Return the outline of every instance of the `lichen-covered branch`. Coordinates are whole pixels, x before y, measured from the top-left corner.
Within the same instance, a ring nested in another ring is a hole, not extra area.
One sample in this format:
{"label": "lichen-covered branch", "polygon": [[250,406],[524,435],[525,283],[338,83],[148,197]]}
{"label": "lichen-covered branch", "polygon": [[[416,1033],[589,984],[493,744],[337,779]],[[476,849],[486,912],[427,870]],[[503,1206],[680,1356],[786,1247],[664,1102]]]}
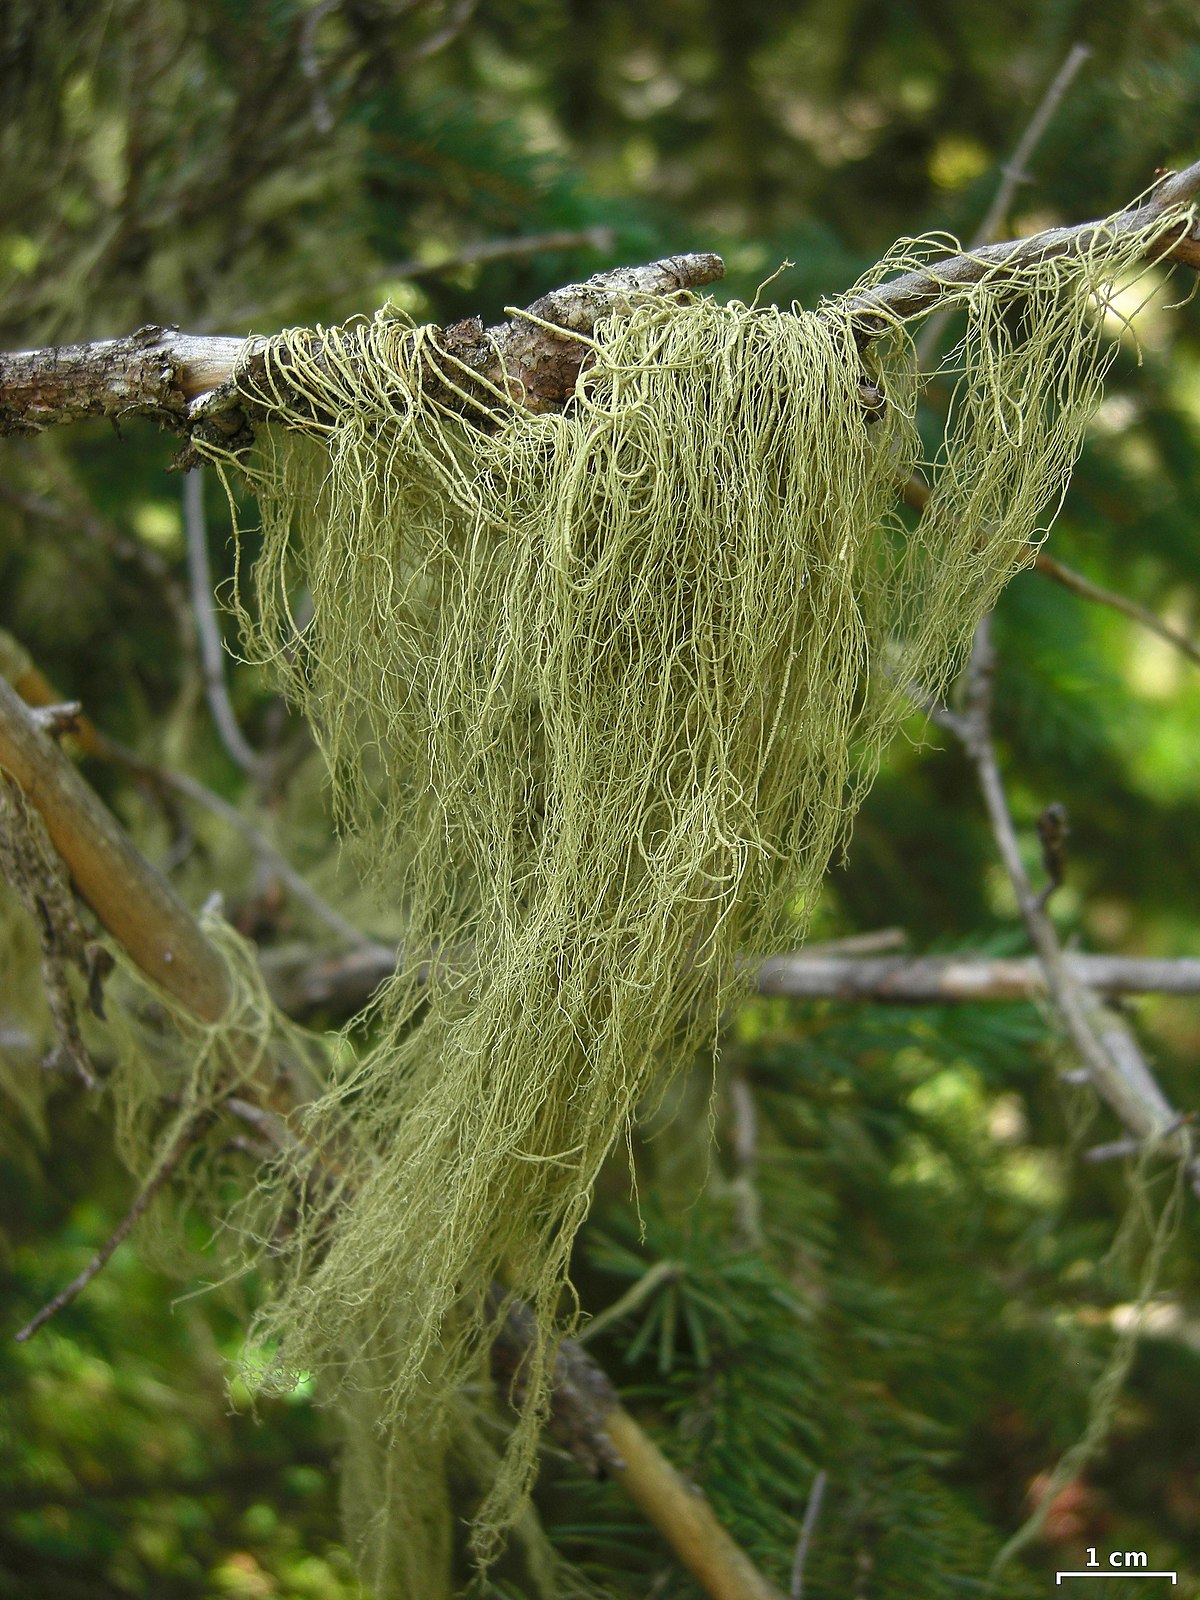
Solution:
{"label": "lichen-covered branch", "polygon": [[[253,375],[254,356],[263,348],[264,340],[187,335],[176,329],[147,326],[124,338],[0,355],[0,434],[30,434],[87,417],[147,415],[182,433],[201,416],[209,426],[222,410],[240,410],[241,400],[232,392],[213,401],[211,394],[229,381],[237,363]],[[556,289],[495,327],[485,328],[480,319],[468,319],[443,330],[447,354],[487,381],[523,395],[532,410],[559,407],[572,391],[588,347],[570,335],[590,336],[600,318],[621,311],[633,296],[671,293],[702,287],[724,276],[724,264],[718,255],[704,253],[675,256],[642,266],[616,269],[595,275],[584,283]]]}
{"label": "lichen-covered branch", "polygon": [[[220,414],[241,411],[240,398],[227,387],[236,365],[250,374],[266,340],[194,335],[151,325],[123,338],[0,355],[0,435],[30,433],[93,416],[148,415],[183,433],[202,418],[209,427]],[[443,342],[448,356],[489,383],[501,387],[535,411],[559,408],[570,396],[588,348],[570,335],[590,336],[601,317],[621,311],[632,296],[671,293],[703,287],[724,276],[724,264],[715,253],[693,253],[597,274],[584,283],[557,288],[493,328],[474,317],[445,328]],[[1089,222],[972,250],[888,281],[855,303],[864,337],[880,330],[888,321],[917,315],[999,267],[1014,269],[1080,248],[1102,224]],[[1192,200],[1200,191],[1200,161],[1164,179],[1149,198],[1103,225],[1109,237],[1133,234],[1169,208]],[[1158,255],[1200,268],[1200,239],[1181,227],[1173,237],[1154,246]]]}
{"label": "lichen-covered branch", "polygon": [[[1165,178],[1144,203],[1130,207],[1105,223],[1091,222],[1042,232],[1020,240],[984,245],[892,279],[863,296],[850,307],[858,316],[864,336],[869,336],[895,321],[912,317],[932,308],[959,288],[977,282],[998,269],[1016,269],[1085,248],[1102,231],[1110,241],[1136,233],[1174,206],[1185,205],[1200,195],[1200,161]],[[1175,260],[1193,268],[1200,268],[1200,244],[1195,229],[1180,228],[1172,237],[1154,246],[1155,258]]]}

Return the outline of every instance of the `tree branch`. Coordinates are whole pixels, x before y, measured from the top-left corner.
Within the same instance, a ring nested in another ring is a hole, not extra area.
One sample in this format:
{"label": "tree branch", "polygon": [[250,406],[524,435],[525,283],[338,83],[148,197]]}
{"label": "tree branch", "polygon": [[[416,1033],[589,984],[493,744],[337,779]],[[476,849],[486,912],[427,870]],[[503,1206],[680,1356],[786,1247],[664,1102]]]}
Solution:
{"label": "tree branch", "polygon": [[[330,905],[254,823],[238,808],[187,773],[154,765],[96,727],[77,707],[68,731],[81,754],[118,765],[149,790],[174,792],[216,816],[243,839],[261,865],[280,880],[290,895],[330,930],[341,943],[393,966],[396,952],[381,945]],[[62,699],[12,635],[0,629],[0,675],[7,676],[22,700],[38,715],[59,705]]]}
{"label": "tree branch", "polygon": [[1119,611],[1162,639],[1194,663],[1200,665],[1200,647],[1189,637],[1173,628],[1154,612],[1125,596],[1096,584],[1074,569],[1058,561],[1043,551],[1039,551],[1033,564],[1034,570],[1056,582],[1081,598]]}
{"label": "tree branch", "polygon": [[615,228],[598,225],[575,230],[561,230],[484,240],[462,246],[447,256],[430,260],[414,258],[394,263],[387,268],[387,275],[412,280],[442,276],[467,267],[500,260],[521,259],[535,254],[586,249],[605,252],[611,250],[615,241]]}
{"label": "tree branch", "polygon": [[[1052,557],[1042,549],[1038,549],[1032,563],[1032,569],[1084,599],[1119,611],[1158,636],[1193,662],[1200,664],[1200,647],[1189,637],[1173,628],[1155,613],[1130,598],[1096,584],[1074,569]],[[919,477],[911,476],[901,485],[901,494],[905,504],[922,513],[931,498],[931,490]]]}
{"label": "tree branch", "polygon": [[165,879],[145,860],[123,829],[51,739],[38,726],[36,718],[6,681],[0,678],[0,767],[16,782],[41,815],[53,845],[65,863],[80,894],[107,931],[147,977],[205,1023],[215,1022],[225,1014],[232,996],[224,962]]}
{"label": "tree branch", "polygon": [[[986,245],[943,260],[930,267],[900,275],[852,301],[849,308],[858,315],[864,338],[880,333],[894,320],[914,317],[933,307],[955,290],[979,281],[997,269],[1022,267],[1086,247],[1102,235],[1111,238],[1134,233],[1171,208],[1192,201],[1200,192],[1200,161],[1164,179],[1145,202],[1127,209],[1105,223],[1096,221],[1045,231],[1021,240]],[[1194,230],[1180,229],[1177,235],[1156,245],[1154,259],[1174,259],[1192,267],[1200,267],[1200,245]]]}
{"label": "tree branch", "polygon": [[[895,1004],[932,1005],[1039,1000],[1049,995],[1044,969],[1036,958],[1006,959],[966,954],[860,959],[801,952],[769,958],[759,971],[758,988],[761,994],[809,999],[867,1000]],[[1108,997],[1146,993],[1200,995],[1200,958],[1159,959],[1073,953],[1062,956],[1066,971],[1081,987]]]}
{"label": "tree branch", "polygon": [[[944,955],[865,957],[807,946],[797,952],[776,954],[755,965],[757,991],[760,995],[808,1000],[866,1001],[902,1005],[950,1005],[1041,1000],[1049,994],[1044,971],[1037,958],[1001,958],[967,952]],[[380,983],[393,973],[397,952],[378,944],[336,953],[313,954],[309,949],[283,948],[263,953],[263,970],[276,1002],[285,1013],[298,1018],[321,1012],[345,1018],[361,1010]],[[1156,993],[1186,996],[1200,994],[1200,958],[1142,958],[1129,956],[1068,953],[1063,957],[1068,973],[1085,988],[1107,997]]]}
{"label": "tree branch", "polygon": [[[183,433],[201,414],[209,424],[220,411],[240,410],[240,398],[231,392],[214,401],[211,394],[229,381],[237,363],[252,364],[266,340],[186,335],[177,329],[148,326],[125,338],[0,355],[0,435],[33,433],[91,416],[148,415]],[[488,330],[478,318],[455,324],[444,331],[444,346],[454,358],[494,383],[506,383],[535,410],[559,407],[572,392],[587,348],[569,335],[590,335],[601,318],[626,308],[634,295],[674,293],[698,288],[724,276],[722,258],[706,253],[670,257],[644,266],[614,269],[548,293],[528,307],[529,315],[563,330],[561,338],[519,314]]]}
{"label": "tree branch", "polygon": [[189,401],[225,382],[240,351],[252,341],[214,336],[185,335],[174,329],[148,325],[125,337],[84,344],[52,347],[0,356],[0,434],[35,434],[51,426],[103,415],[117,420],[132,414],[148,415],[178,430],[185,427]]}
{"label": "tree branch", "polygon": [[815,1475],[809,1496],[793,1561],[789,1594],[789,1600],[803,1600],[804,1573],[808,1554],[819,1515],[827,1483],[827,1473],[822,1467]]}
{"label": "tree branch", "polygon": [[[0,355],[0,435],[30,433],[90,416],[149,415],[182,433],[198,422],[241,411],[241,399],[228,385],[236,365],[251,372],[267,341],[190,335],[151,324],[124,338]],[[456,361],[516,396],[534,412],[560,408],[571,395],[587,350],[571,334],[590,335],[601,317],[622,311],[636,294],[669,294],[702,287],[724,276],[724,262],[712,253],[668,257],[644,266],[614,269],[548,293],[528,308],[489,330],[476,317],[444,329],[443,346]],[[1104,223],[1094,221],[972,250],[916,272],[903,274],[850,302],[865,339],[882,331],[893,319],[915,316],[996,269],[1045,260],[1090,242],[1102,228],[1110,235],[1132,232],[1200,193],[1200,162],[1164,179],[1148,199]],[[1183,227],[1155,247],[1156,259],[1169,258],[1200,268],[1200,241]],[[563,334],[552,333],[538,323],[549,323]]]}
{"label": "tree branch", "polygon": [[237,766],[254,780],[263,777],[264,764],[245,738],[232,707],[225,678],[225,653],[218,624],[213,610],[213,587],[208,556],[203,497],[204,469],[197,469],[185,477],[182,496],[184,526],[193,613],[202,666],[207,701],[212,719],[224,747]]}
{"label": "tree branch", "polygon": [[[1091,54],[1090,48],[1076,41],[1036,107],[1009,160],[1002,169],[1001,180],[987,212],[969,241],[968,250],[972,251],[995,240],[997,234],[1007,221],[1009,209],[1019,186],[1030,179],[1025,169],[1053,116],[1078,72]],[[927,320],[916,343],[917,364],[923,369],[937,345],[940,334],[951,313],[941,310]]]}
{"label": "tree branch", "polygon": [[1019,187],[1031,180],[1026,168],[1054,115],[1079,71],[1092,54],[1090,46],[1075,42],[1035,110],[1002,172],[1002,179],[990,205],[974,236],[973,243],[983,244],[991,241],[1008,218],[1008,213]]}
{"label": "tree branch", "polygon": [[961,713],[940,713],[937,719],[960,737],[975,769],[1002,863],[1013,887],[1022,919],[1043,969],[1049,996],[1096,1089],[1138,1141],[1155,1141],[1191,1163],[1193,1159],[1192,1139],[1154,1079],[1129,1028],[1073,978],[1053,926],[1025,868],[1003,785],[991,731],[995,659],[988,616],[979,625],[967,674],[965,708]]}
{"label": "tree branch", "polygon": [[13,1336],[17,1343],[26,1342],[59,1312],[76,1299],[105,1266],[179,1166],[200,1133],[204,1118],[197,1118],[187,1124],[174,1144],[139,1191],[124,1217],[82,1271],[47,1302],[26,1325]]}

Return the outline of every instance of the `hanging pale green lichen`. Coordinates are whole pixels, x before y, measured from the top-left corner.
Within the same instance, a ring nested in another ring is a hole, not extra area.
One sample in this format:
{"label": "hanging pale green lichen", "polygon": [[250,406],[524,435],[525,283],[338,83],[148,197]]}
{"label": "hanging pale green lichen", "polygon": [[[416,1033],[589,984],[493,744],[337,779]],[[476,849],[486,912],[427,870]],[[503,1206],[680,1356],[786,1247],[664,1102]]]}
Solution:
{"label": "hanging pale green lichen", "polygon": [[[267,1382],[314,1366],[354,1372],[350,1353],[367,1344],[380,1385],[379,1417],[430,1427],[502,1314],[494,1283],[531,1304],[541,1333],[525,1374],[523,1415],[481,1521],[483,1542],[510,1517],[529,1478],[569,1259],[600,1166],[667,1071],[713,1043],[717,1016],[746,979],[740,955],[797,943],[883,743],[908,709],[910,685],[943,693],[971,633],[1060,501],[1111,352],[1099,314],[1119,278],[1179,216],[1166,215],[1135,237],[1098,231],[1078,248],[953,291],[968,316],[956,387],[927,511],[909,528],[894,509],[898,486],[920,463],[915,362],[903,327],[874,341],[865,372],[853,301],[891,272],[926,260],[921,245],[901,248],[848,297],[810,313],[649,297],[600,325],[573,399],[561,414],[533,416],[500,392],[456,416],[434,398],[452,365],[435,336],[396,317],[280,337],[245,396],[269,415],[250,474],[263,516],[251,648],[277,664],[325,749],[340,812],[383,890],[406,914],[406,959],[375,1005],[376,1043],[310,1112],[308,1138],[339,1141],[339,1183],[311,1186],[284,1255],[283,1281],[257,1332]],[[864,413],[865,376],[886,395],[881,416]]]}
{"label": "hanging pale green lichen", "polygon": [[[224,1283],[232,1287],[251,1266],[259,1265],[287,1197],[271,1187],[246,1186],[251,1151],[258,1145],[268,1154],[262,1126],[230,1120],[231,1097],[245,1096],[269,1125],[273,1114],[259,1104],[273,1084],[294,1073],[298,1081],[322,1082],[325,1064],[316,1041],[278,1013],[270,997],[253,948],[212,905],[199,914],[200,927],[222,961],[229,989],[224,1013],[211,1021],[201,1020],[172,995],[151,982],[117,946],[118,971],[102,1037],[109,1068],[104,1084],[113,1105],[116,1150],[130,1170],[149,1184],[165,1164],[172,1166],[172,1184],[162,1191],[138,1227],[142,1252],[164,1271],[184,1276],[213,1271],[213,1245]],[[206,1252],[189,1224],[198,1218],[213,1228]]]}

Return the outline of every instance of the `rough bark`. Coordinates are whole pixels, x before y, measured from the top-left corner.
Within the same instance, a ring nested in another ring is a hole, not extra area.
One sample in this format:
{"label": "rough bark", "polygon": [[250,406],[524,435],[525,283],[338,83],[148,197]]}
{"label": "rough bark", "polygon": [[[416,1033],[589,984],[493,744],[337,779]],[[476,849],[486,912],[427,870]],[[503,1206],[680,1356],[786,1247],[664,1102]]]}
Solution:
{"label": "rough bark", "polygon": [[[234,439],[242,428],[240,397],[228,386],[236,363],[252,381],[265,340],[186,335],[175,328],[149,326],[123,338],[0,355],[0,434],[31,434],[88,417],[147,415],[182,433],[201,421],[211,429],[225,416],[224,431]],[[587,282],[556,289],[495,327],[485,328],[480,318],[469,319],[445,328],[442,342],[447,353],[481,378],[522,397],[527,407],[538,412],[561,406],[572,392],[588,347],[571,335],[590,336],[601,318],[627,310],[634,295],[674,293],[699,288],[724,276],[721,257],[703,253],[670,257],[644,266],[616,269],[593,276]]]}

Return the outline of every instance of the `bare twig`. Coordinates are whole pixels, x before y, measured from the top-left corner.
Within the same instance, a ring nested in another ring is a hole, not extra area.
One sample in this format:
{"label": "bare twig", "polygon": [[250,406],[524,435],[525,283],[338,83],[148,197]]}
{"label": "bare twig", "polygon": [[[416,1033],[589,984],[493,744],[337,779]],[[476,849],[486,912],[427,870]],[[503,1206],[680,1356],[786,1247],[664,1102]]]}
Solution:
{"label": "bare twig", "polygon": [[1043,968],[1049,995],[1096,1089],[1137,1139],[1156,1141],[1191,1161],[1191,1140],[1156,1083],[1130,1030],[1072,977],[1054,928],[1026,872],[1008,805],[991,734],[991,714],[995,666],[990,617],[985,617],[978,628],[967,675],[964,709],[949,724],[962,740],[975,769],[1002,862],[1014,889],[1020,913]]}
{"label": "bare twig", "polygon": [[815,1475],[808,1499],[792,1564],[789,1593],[789,1600],[802,1600],[804,1572],[813,1535],[821,1507],[827,1483],[827,1472],[822,1468]]}
{"label": "bare twig", "polygon": [[1162,620],[1157,614],[1125,596],[1096,584],[1076,571],[1040,550],[1034,562],[1034,569],[1084,599],[1107,606],[1129,617],[1165,641],[1191,661],[1200,665],[1200,645]]}
{"label": "bare twig", "polygon": [[71,482],[62,486],[63,499],[25,492],[0,480],[0,499],[25,514],[73,536],[79,534],[117,560],[130,563],[159,591],[175,622],[186,657],[190,661],[195,652],[194,623],[185,592],[170,564],[156,551],[137,538],[129,536],[108,519],[100,515]]}
{"label": "bare twig", "polygon": [[737,1231],[746,1247],[761,1247],[763,1242],[761,1220],[761,1203],[756,1183],[758,1164],[758,1115],[753,1093],[744,1076],[735,1074],[728,1085],[732,1115],[731,1141],[734,1171],[731,1187],[733,1198]]}
{"label": "bare twig", "polygon": [[1097,1145],[1083,1152],[1081,1159],[1088,1164],[1101,1164],[1112,1160],[1125,1159],[1136,1156],[1140,1148],[1138,1140],[1126,1137]]}
{"label": "bare twig", "polygon": [[[611,1381],[576,1340],[564,1340],[557,1351],[548,1431],[595,1477],[612,1477],[625,1488],[712,1600],[783,1600],[778,1590],[766,1580],[717,1519],[704,1495],[682,1477],[635,1420],[621,1407]],[[518,1403],[523,1389],[524,1371],[536,1333],[533,1315],[521,1302],[510,1302],[492,1352],[493,1371]],[[497,1289],[497,1305],[504,1301]]]}
{"label": "bare twig", "polygon": [[[753,962],[757,992],[764,996],[814,1000],[868,1001],[899,1005],[950,1005],[1040,1000],[1048,994],[1044,968],[1036,958],[1002,958],[968,952],[921,956],[863,957],[821,947],[809,947]],[[366,943],[339,955],[293,947],[263,952],[264,971],[277,1003],[288,1014],[300,1018],[318,1010],[345,1017],[359,1011],[375,990],[395,969],[398,953],[380,944]],[[1108,997],[1153,993],[1200,995],[1200,958],[1152,958],[1071,952],[1062,958],[1072,978],[1086,989]]]}
{"label": "bare twig", "polygon": [[1036,109],[1002,173],[1002,181],[985,216],[975,233],[972,243],[989,243],[1005,222],[1018,188],[1031,180],[1026,168],[1052,119],[1077,74],[1092,53],[1091,48],[1077,41],[1071,48]]}
{"label": "bare twig", "polygon": [[348,946],[380,965],[387,965],[389,975],[395,964],[396,951],[373,940],[326,901],[255,825],[234,806],[186,773],[159,767],[142,767],[148,779],[178,793],[217,816],[242,837],[263,866],[280,880],[292,896]]}
{"label": "bare twig", "polygon": [[605,252],[613,248],[616,230],[605,225],[574,230],[559,230],[500,239],[486,240],[463,246],[444,258],[429,260],[413,258],[392,264],[386,269],[387,275],[409,280],[441,276],[461,268],[499,260],[520,259],[537,253],[586,249]]}
{"label": "bare twig", "polygon": [[[789,955],[771,955],[758,972],[758,995],[787,995],[798,1000],[872,1000],[899,1005],[965,1005],[1013,1000],[1039,1000],[1047,993],[1045,971],[1035,958],[972,954],[968,949],[956,955],[894,955],[890,957],[855,958],[804,949]],[[1061,961],[1076,983],[1101,995],[1200,995],[1200,957],[1153,958],[1136,955],[1082,955],[1065,951]]]}
{"label": "bare twig", "polygon": [[447,9],[447,17],[442,26],[434,31],[406,52],[402,62],[405,66],[429,58],[445,49],[462,33],[475,11],[477,0],[452,0]]}
{"label": "bare twig", "polygon": [[298,42],[298,51],[301,68],[311,87],[311,107],[313,123],[318,132],[323,135],[330,133],[334,127],[335,119],[329,104],[316,47],[316,36],[325,17],[337,9],[341,0],[319,0],[305,16],[301,25]]}
{"label": "bare twig", "polygon": [[[993,1003],[1042,999],[1048,992],[1044,970],[1037,959],[993,957],[969,953],[864,959],[834,956],[806,950],[772,957],[763,963],[758,975],[759,993],[805,999],[867,1000],[895,1004],[927,1005]],[[1068,952],[1062,958],[1070,977],[1084,988],[1108,997],[1152,993],[1200,995],[1200,958],[1148,958]]]}
{"label": "bare twig", "polygon": [[240,1097],[231,1095],[226,1098],[224,1105],[230,1112],[255,1129],[265,1143],[278,1150],[285,1151],[297,1148],[299,1141],[282,1117],[270,1109]]}
{"label": "bare twig", "polygon": [[199,468],[185,475],[182,489],[183,517],[186,539],[192,605],[203,670],[206,697],[215,727],[228,754],[243,771],[257,779],[262,774],[262,763],[245,739],[229,699],[225,677],[224,648],[213,610],[213,592],[203,506],[204,469]]}
{"label": "bare twig", "polygon": [[[1077,42],[1073,46],[1038,104],[1009,160],[1002,169],[1001,180],[987,212],[969,242],[968,250],[992,242],[1006,220],[1018,187],[1031,179],[1025,169],[1051,120],[1077,73],[1091,54],[1090,48]],[[918,365],[924,367],[936,347],[939,336],[947,320],[946,314],[938,313],[927,321],[917,342]]]}
{"label": "bare twig", "polygon": [[804,954],[818,956],[864,956],[881,954],[891,951],[902,950],[908,942],[908,933],[902,927],[889,927],[855,934],[814,941],[804,945]]}
{"label": "bare twig", "polygon": [[[1174,629],[1153,612],[1121,594],[1099,586],[1078,572],[1039,549],[1031,562],[1033,570],[1068,589],[1082,598],[1117,610],[1154,633],[1195,663],[1200,664],[1200,647],[1190,638]],[[911,476],[901,485],[900,492],[906,504],[921,513],[928,504],[931,496],[930,488],[917,477]]]}
{"label": "bare twig", "polygon": [[139,1191],[128,1211],[105,1242],[80,1273],[43,1306],[31,1320],[14,1335],[16,1342],[26,1342],[81,1293],[102,1270],[179,1166],[188,1150],[194,1143],[206,1118],[201,1117],[188,1123],[173,1146],[162,1159],[155,1171]]}
{"label": "bare twig", "polygon": [[32,707],[33,718],[37,726],[44,732],[57,740],[69,735],[78,736],[83,703],[77,701],[66,701]]}

